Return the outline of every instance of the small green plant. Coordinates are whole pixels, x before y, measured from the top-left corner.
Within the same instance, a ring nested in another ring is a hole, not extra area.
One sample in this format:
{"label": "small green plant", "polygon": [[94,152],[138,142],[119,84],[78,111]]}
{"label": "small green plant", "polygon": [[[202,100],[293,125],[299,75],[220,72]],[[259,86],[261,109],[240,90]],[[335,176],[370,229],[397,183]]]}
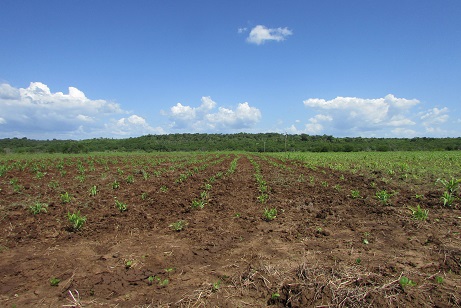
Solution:
{"label": "small green plant", "polygon": [[235,215],[234,213],[234,218],[240,218],[241,216],[241,214],[240,213],[236,213]]}
{"label": "small green plant", "polygon": [[211,190],[212,186],[211,184],[207,183],[204,184],[205,190]]}
{"label": "small green plant", "polygon": [[205,205],[205,201],[201,199],[194,199],[192,202],[192,208],[196,209],[198,208],[203,209]]}
{"label": "small green plant", "polygon": [[389,204],[389,200],[392,195],[385,190],[381,190],[381,191],[376,192],[375,196],[383,205],[387,205]]}
{"label": "small green plant", "polygon": [[81,229],[86,221],[86,217],[81,215],[79,210],[78,212],[72,213],[68,212],[68,220],[71,224],[71,226],[72,230],[77,231]]}
{"label": "small green plant", "polygon": [[438,284],[442,284],[444,280],[442,276],[437,276],[436,275],[435,280]]}
{"label": "small green plant", "polygon": [[120,201],[116,199],[115,198],[115,202],[116,206],[120,212],[123,212],[127,211],[127,204]]}
{"label": "small green plant", "polygon": [[183,230],[186,227],[187,223],[185,221],[181,220],[178,221],[173,223],[168,226],[173,230],[178,232]]}
{"label": "small green plant", "polygon": [[364,236],[363,241],[362,239],[363,244],[368,245],[369,243],[368,236],[369,238],[370,234],[369,232],[364,232]]}
{"label": "small green plant", "polygon": [[43,213],[47,213],[47,210],[48,204],[37,202],[34,204],[29,206],[29,209],[33,215],[35,215],[39,214],[43,212]]}
{"label": "small green plant", "polygon": [[53,286],[58,286],[59,282],[60,284],[60,279],[56,278],[57,277],[52,277],[50,280],[50,285]]}
{"label": "small green plant", "polygon": [[411,280],[407,277],[406,276],[402,276],[399,280],[399,283],[400,285],[403,289],[408,286],[409,287],[416,286],[416,283]]}
{"label": "small green plant", "polygon": [[340,184],[336,184],[334,187],[335,190],[340,191],[341,191],[341,185]]}
{"label": "small green plant", "polygon": [[116,179],[112,184],[112,188],[115,189],[119,189],[120,188],[120,184]]}
{"label": "small green plant", "polygon": [[440,182],[445,188],[448,193],[453,194],[459,189],[461,181],[461,179],[459,179],[451,178],[451,180],[447,180],[441,179],[440,178],[436,180],[436,183]]}
{"label": "small green plant", "polygon": [[209,196],[208,195],[208,191],[204,190],[206,191],[202,191],[200,195],[200,196],[203,201],[206,201],[207,200]]}
{"label": "small green plant", "polygon": [[455,200],[455,196],[454,196],[450,193],[447,191],[445,191],[442,196],[441,199],[443,203],[444,206],[451,206]]}
{"label": "small green plant", "polygon": [[322,186],[327,187],[329,186],[327,185],[329,185],[327,181],[323,181],[321,182]]}
{"label": "small green plant", "polygon": [[134,179],[133,175],[128,175],[126,179],[126,183],[130,184],[134,183]]}
{"label": "small green plant", "polygon": [[149,276],[147,279],[149,285],[152,285],[155,279],[154,276]]}
{"label": "small green plant", "polygon": [[265,202],[269,199],[269,195],[265,193],[260,193],[262,194],[257,197],[257,198],[260,203],[267,203]]}
{"label": "small green plant", "polygon": [[217,280],[219,281],[212,283],[212,292],[217,292],[219,289],[221,284],[221,280]]}
{"label": "small green plant", "polygon": [[160,279],[158,283],[159,286],[162,287],[166,287],[169,283],[169,279],[165,278],[166,279]]}
{"label": "small green plant", "polygon": [[418,199],[423,199],[424,197],[424,195],[420,194],[415,194],[415,198]]}
{"label": "small green plant", "polygon": [[144,200],[146,200],[148,196],[149,195],[145,192],[144,191],[141,195],[141,199]]}
{"label": "small green plant", "polygon": [[89,192],[90,196],[96,196],[97,192],[99,191],[97,191],[97,187],[98,186],[94,185],[90,188]]}
{"label": "small green plant", "polygon": [[427,219],[429,210],[425,209],[421,209],[420,205],[416,205],[418,206],[414,208],[410,207],[408,208],[410,209],[412,213],[413,219],[422,221]]}
{"label": "small green plant", "polygon": [[356,258],[355,262],[357,265],[361,264],[361,258]]}
{"label": "small green plant", "polygon": [[166,193],[168,191],[168,187],[164,185],[160,187],[160,190],[162,193]]}
{"label": "small green plant", "polygon": [[361,198],[360,193],[358,190],[351,190],[351,197],[354,199]]}
{"label": "small green plant", "polygon": [[279,299],[280,298],[280,294],[276,292],[277,293],[272,293],[271,298],[271,299],[275,301]]}
{"label": "small green plant", "polygon": [[263,216],[266,221],[271,221],[276,218],[277,213],[277,209],[276,208],[272,208],[270,209],[266,208],[264,211]]}
{"label": "small green plant", "polygon": [[142,168],[141,172],[144,180],[148,180],[149,177],[149,173],[143,169]]}
{"label": "small green plant", "polygon": [[126,260],[125,263],[125,268],[128,269],[132,267],[133,265],[133,260]]}
{"label": "small green plant", "polygon": [[66,193],[62,193],[60,196],[61,198],[61,202],[64,203],[68,203],[70,202],[72,198],[71,195],[70,196],[68,192],[64,192]]}

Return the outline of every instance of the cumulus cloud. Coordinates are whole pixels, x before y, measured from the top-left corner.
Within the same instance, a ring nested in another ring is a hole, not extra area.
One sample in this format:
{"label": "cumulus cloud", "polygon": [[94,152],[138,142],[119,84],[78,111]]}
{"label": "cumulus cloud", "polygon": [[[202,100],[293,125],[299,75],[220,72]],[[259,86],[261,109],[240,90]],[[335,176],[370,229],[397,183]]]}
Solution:
{"label": "cumulus cloud", "polygon": [[261,45],[267,41],[277,41],[277,42],[285,40],[289,36],[293,34],[293,32],[287,28],[268,28],[262,25],[257,25],[251,30],[247,38],[247,42],[252,43],[257,45]]}
{"label": "cumulus cloud", "polygon": [[[117,135],[124,135],[134,131],[150,133],[157,130],[141,121],[141,117],[133,115],[126,119],[122,118],[124,125],[113,125],[114,117],[129,113],[122,109],[119,104],[101,99],[94,100],[86,97],[82,91],[74,87],[69,87],[67,94],[60,92],[53,93],[46,84],[39,82],[33,82],[26,88],[17,88],[5,83],[0,85],[0,123],[2,128],[0,138],[24,136],[30,138],[44,139],[49,138],[66,138],[77,139],[93,137],[105,137]],[[111,130],[117,128],[119,130]]]}
{"label": "cumulus cloud", "polygon": [[169,117],[171,124],[171,128],[179,130],[190,130],[200,132],[206,131],[223,132],[231,130],[236,130],[250,128],[260,121],[261,117],[261,113],[259,109],[250,106],[247,102],[239,103],[235,109],[230,109],[223,107],[219,107],[214,113],[213,111],[217,105],[210,97],[202,97],[201,104],[197,107],[185,106],[179,103],[170,108],[170,112],[163,113]]}
{"label": "cumulus cloud", "polygon": [[314,134],[329,133],[337,135],[367,135],[376,133],[381,134],[383,133],[388,136],[393,132],[395,134],[410,134],[416,131],[407,128],[416,124],[412,117],[411,109],[421,103],[416,99],[412,99],[398,98],[391,94],[381,98],[374,98],[370,99],[353,97],[337,97],[331,100],[327,100],[318,98],[311,98],[304,101],[304,106],[314,111],[321,112],[308,120],[303,131],[310,134]]}

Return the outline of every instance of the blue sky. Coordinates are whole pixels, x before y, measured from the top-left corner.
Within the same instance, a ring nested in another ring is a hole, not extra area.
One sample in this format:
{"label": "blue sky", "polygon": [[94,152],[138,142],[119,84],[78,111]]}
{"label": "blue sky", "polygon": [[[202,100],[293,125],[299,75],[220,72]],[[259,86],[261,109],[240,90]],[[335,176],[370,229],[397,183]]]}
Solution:
{"label": "blue sky", "polygon": [[45,1],[3,0],[0,13],[0,138],[23,137],[38,139],[82,139],[100,137],[119,138],[149,134],[182,133],[288,132],[353,137],[461,137],[461,0],[423,1],[403,0],[272,1],[149,1],[67,0]]}

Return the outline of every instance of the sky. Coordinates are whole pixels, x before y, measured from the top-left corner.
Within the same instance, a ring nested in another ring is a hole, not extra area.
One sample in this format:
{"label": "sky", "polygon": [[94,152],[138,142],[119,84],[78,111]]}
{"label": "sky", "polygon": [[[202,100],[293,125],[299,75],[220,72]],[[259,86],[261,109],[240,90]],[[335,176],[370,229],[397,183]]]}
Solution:
{"label": "sky", "polygon": [[197,1],[117,0],[2,0],[0,12],[0,138],[59,139],[123,138],[154,134],[195,133],[258,133],[273,132],[293,134],[330,135],[337,137],[461,137],[461,0],[321,0],[267,0]]}

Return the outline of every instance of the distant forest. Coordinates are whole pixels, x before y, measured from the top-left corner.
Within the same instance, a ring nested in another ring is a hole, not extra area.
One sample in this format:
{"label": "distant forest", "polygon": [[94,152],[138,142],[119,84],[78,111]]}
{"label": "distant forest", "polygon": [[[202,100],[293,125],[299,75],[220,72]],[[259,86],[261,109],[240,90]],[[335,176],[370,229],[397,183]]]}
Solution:
{"label": "distant forest", "polygon": [[347,152],[370,151],[414,151],[418,150],[435,151],[442,151],[461,150],[461,137],[455,138],[429,138],[425,137],[417,138],[369,138],[353,137],[337,138],[327,135],[288,135],[276,133],[264,133],[252,134],[248,133],[226,134],[196,134],[147,135],[139,137],[120,139],[98,138],[83,140],[33,140],[25,138],[12,138],[0,139],[0,153],[4,154],[11,153],[78,153],[101,152],[131,152],[135,151],[156,152],[195,151],[235,151],[268,152],[300,151],[309,152]]}

